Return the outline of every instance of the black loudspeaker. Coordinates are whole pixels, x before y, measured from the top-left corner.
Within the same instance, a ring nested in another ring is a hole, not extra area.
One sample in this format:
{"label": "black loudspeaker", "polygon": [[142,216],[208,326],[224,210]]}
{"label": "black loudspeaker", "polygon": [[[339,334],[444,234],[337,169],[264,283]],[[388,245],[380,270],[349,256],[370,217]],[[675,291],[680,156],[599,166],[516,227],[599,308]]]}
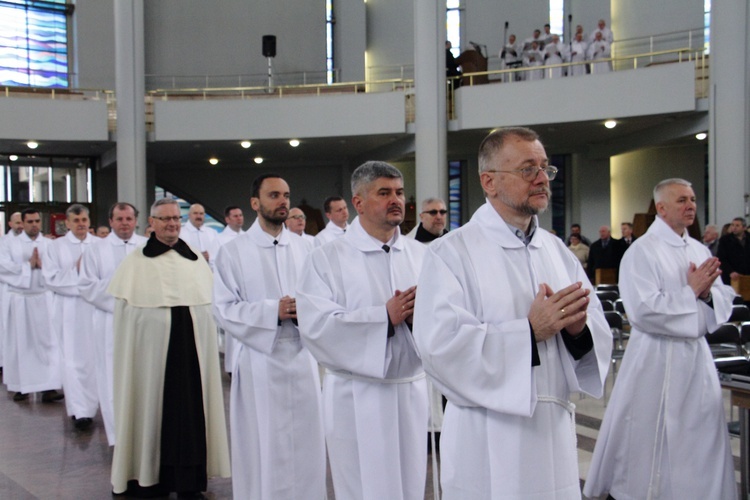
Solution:
{"label": "black loudspeaker", "polygon": [[276,36],[272,35],[264,35],[262,38],[262,52],[264,57],[275,57],[276,53]]}

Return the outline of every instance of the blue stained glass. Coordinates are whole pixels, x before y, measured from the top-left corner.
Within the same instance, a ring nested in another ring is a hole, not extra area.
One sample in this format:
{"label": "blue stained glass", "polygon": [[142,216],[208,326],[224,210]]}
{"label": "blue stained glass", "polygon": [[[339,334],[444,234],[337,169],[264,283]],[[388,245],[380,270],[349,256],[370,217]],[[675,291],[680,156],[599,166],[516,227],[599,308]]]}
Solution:
{"label": "blue stained glass", "polygon": [[66,4],[64,0],[50,0],[43,2],[32,0],[5,0],[0,8],[0,85],[25,86],[68,87],[67,23]]}

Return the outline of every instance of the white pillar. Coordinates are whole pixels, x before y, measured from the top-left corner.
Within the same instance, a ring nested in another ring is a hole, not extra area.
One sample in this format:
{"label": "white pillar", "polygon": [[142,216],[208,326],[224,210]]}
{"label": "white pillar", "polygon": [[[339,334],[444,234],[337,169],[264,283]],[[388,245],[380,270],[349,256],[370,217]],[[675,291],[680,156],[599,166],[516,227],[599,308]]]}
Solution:
{"label": "white pillar", "polygon": [[711,21],[710,84],[709,103],[709,223],[723,224],[735,217],[748,215],[746,196],[750,193],[750,99],[750,34],[748,28],[750,21],[750,11],[747,0],[724,0],[712,2]]}
{"label": "white pillar", "polygon": [[445,58],[446,22],[446,8],[445,1],[433,0],[414,0],[414,40],[415,50],[414,65],[415,95],[415,169],[417,204],[429,197],[439,196],[448,203],[447,126],[446,109],[446,81]]}
{"label": "white pillar", "polygon": [[117,119],[117,201],[130,202],[140,210],[139,226],[143,231],[147,224],[148,208],[146,168],[146,135],[144,98],[145,94],[144,18],[143,0],[114,0]]}

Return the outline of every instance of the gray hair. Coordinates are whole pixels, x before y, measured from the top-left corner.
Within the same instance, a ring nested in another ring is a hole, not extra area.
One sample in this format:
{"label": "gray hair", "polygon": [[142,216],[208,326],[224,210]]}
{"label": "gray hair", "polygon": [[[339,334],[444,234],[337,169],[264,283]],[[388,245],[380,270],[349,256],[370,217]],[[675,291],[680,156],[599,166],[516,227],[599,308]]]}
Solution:
{"label": "gray hair", "polygon": [[361,191],[372,182],[380,178],[403,179],[403,176],[399,170],[391,164],[381,161],[368,161],[356,168],[351,177],[351,190],[353,195],[362,194]]}
{"label": "gray hair", "polygon": [[509,127],[493,130],[480,144],[478,156],[479,170],[480,174],[488,170],[492,170],[492,160],[496,153],[500,151],[509,137],[516,137],[529,142],[539,140],[538,134],[534,131],[528,128],[522,127]]}
{"label": "gray hair", "polygon": [[179,209],[179,203],[173,198],[169,197],[165,197],[157,200],[153,203],[150,209],[150,216],[153,217],[156,215],[156,211],[158,207],[165,205],[176,205]]}
{"label": "gray hair", "polygon": [[89,213],[89,209],[83,205],[77,203],[71,205],[67,208],[65,213],[68,218],[71,214],[78,215],[84,213],[88,215]]}
{"label": "gray hair", "polygon": [[433,203],[437,203],[437,202],[441,203],[445,206],[446,205],[444,201],[441,198],[437,197],[431,197],[422,201],[422,205],[421,206],[422,210],[423,210],[429,205]]}
{"label": "gray hair", "polygon": [[690,182],[680,178],[671,178],[660,181],[655,187],[653,191],[653,198],[655,203],[663,202],[665,188],[672,185],[680,185],[688,187],[693,186]]}

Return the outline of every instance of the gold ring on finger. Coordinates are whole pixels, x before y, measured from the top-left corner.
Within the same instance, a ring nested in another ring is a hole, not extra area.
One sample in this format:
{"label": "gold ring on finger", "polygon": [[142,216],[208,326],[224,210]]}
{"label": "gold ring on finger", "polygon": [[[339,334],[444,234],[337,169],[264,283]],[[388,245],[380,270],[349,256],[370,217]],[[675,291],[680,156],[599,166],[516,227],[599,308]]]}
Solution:
{"label": "gold ring on finger", "polygon": [[563,308],[560,311],[562,314],[563,319],[566,315],[565,309]]}

